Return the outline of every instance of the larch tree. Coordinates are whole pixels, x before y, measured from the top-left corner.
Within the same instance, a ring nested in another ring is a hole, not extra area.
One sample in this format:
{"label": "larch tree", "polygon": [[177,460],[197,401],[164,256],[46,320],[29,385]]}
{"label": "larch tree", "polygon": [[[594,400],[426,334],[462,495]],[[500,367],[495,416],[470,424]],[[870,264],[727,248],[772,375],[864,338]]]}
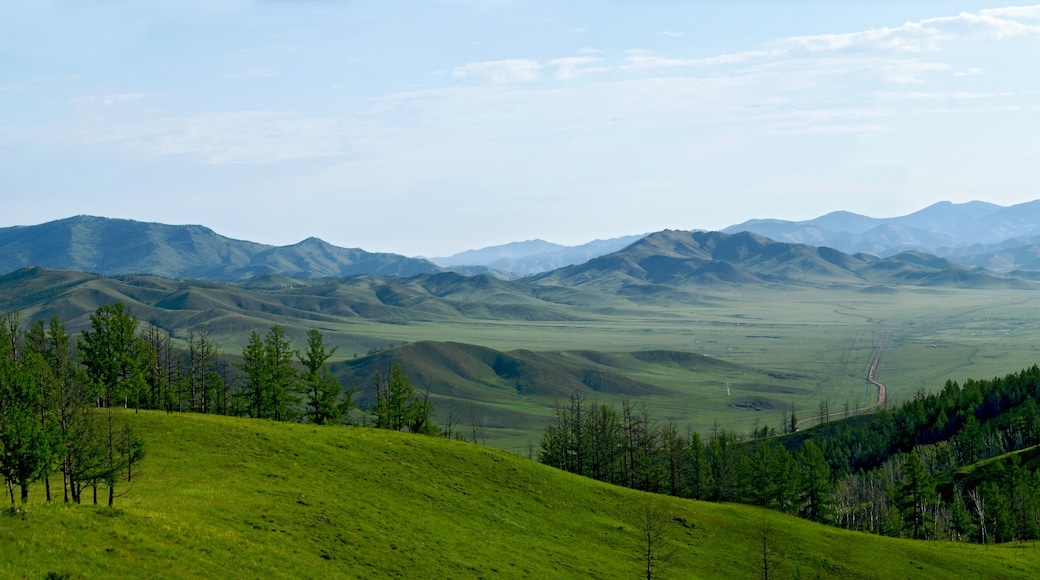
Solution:
{"label": "larch tree", "polygon": [[[318,424],[338,421],[344,409],[340,402],[341,387],[337,377],[330,372],[328,362],[335,352],[337,347],[328,348],[320,331],[313,329],[308,332],[308,345],[306,351],[299,354],[299,360],[306,369],[302,377],[302,383],[307,399],[306,404],[309,409],[308,416],[313,423]],[[348,400],[352,400],[352,392],[348,392]]]}
{"label": "larch tree", "polygon": [[45,425],[41,424],[38,413],[47,369],[43,357],[38,353],[22,348],[19,343],[18,316],[9,314],[0,324],[0,474],[6,481],[13,509],[15,505],[14,486],[20,487],[21,503],[27,502],[30,484],[42,477],[48,466],[50,454],[50,442]]}
{"label": "larch tree", "polygon": [[831,512],[830,505],[834,485],[831,479],[830,469],[822,450],[811,440],[807,440],[798,454],[799,476],[798,494],[801,516],[816,522],[825,523],[829,521]]}
{"label": "larch tree", "polygon": [[121,403],[128,407],[132,404],[137,407],[146,390],[145,377],[153,355],[146,342],[137,335],[138,320],[128,310],[123,303],[99,307],[91,317],[91,328],[83,331],[79,347],[80,357],[89,377],[99,389],[100,405],[106,407]]}

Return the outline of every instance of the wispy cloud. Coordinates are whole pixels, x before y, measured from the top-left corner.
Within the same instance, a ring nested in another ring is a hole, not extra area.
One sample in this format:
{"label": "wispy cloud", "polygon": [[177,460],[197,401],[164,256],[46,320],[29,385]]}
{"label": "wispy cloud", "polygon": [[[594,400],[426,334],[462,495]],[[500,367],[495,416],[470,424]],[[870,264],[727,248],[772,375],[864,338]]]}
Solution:
{"label": "wispy cloud", "polygon": [[138,101],[149,97],[148,94],[137,92],[129,92],[125,93],[110,93],[73,98],[72,103],[74,107],[85,107],[101,105],[104,106],[111,106],[123,103]]}
{"label": "wispy cloud", "polygon": [[556,68],[555,78],[561,80],[573,79],[583,73],[601,72],[609,69],[605,67],[590,67],[586,65],[602,62],[602,59],[594,57],[567,57],[550,60],[548,65]]}
{"label": "wispy cloud", "polygon": [[953,67],[947,63],[929,62],[901,62],[899,63],[894,63],[884,69],[885,79],[890,82],[900,84],[921,84],[925,82],[923,76],[931,72],[951,70]]}
{"label": "wispy cloud", "polygon": [[538,79],[542,68],[541,64],[534,60],[528,59],[509,59],[503,60],[477,62],[471,63],[455,68],[452,72],[452,76],[460,78],[475,77],[496,84],[502,84],[520,82],[529,82]]}
{"label": "wispy cloud", "polygon": [[350,139],[354,132],[348,122],[335,118],[305,117],[289,113],[257,111],[210,113],[137,122],[106,124],[88,123],[71,132],[70,137],[82,144],[115,146],[144,155],[170,155],[192,157],[214,164],[254,164],[343,155],[350,150]]}
{"label": "wispy cloud", "polygon": [[1013,97],[1017,93],[1009,92],[953,92],[943,91],[933,92],[912,91],[904,93],[890,92],[886,92],[878,93],[878,97],[884,99],[939,100],[971,100],[986,99],[1004,97]]}
{"label": "wispy cloud", "polygon": [[1011,18],[1019,18],[1040,20],[1040,4],[1036,5],[998,8],[980,10],[980,14]]}

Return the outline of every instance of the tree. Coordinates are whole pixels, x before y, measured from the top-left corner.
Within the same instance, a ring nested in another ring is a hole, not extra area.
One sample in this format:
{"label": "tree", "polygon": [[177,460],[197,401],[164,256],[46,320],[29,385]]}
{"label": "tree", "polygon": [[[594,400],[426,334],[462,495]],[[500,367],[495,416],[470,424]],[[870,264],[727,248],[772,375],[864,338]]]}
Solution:
{"label": "tree", "polygon": [[281,325],[273,324],[265,338],[264,344],[266,364],[268,368],[269,387],[272,418],[279,421],[290,419],[295,409],[297,401],[295,395],[298,389],[298,377],[292,366],[295,353],[290,340]]}
{"label": "tree", "polygon": [[153,408],[161,408],[169,412],[173,412],[173,381],[175,365],[172,343],[169,333],[159,327],[157,322],[153,320],[145,327],[142,337],[152,354],[150,359],[152,363],[146,373],[146,381],[148,388],[148,405]]}
{"label": "tree", "polygon": [[924,523],[927,512],[928,502],[935,498],[935,489],[916,450],[908,454],[903,469],[902,479],[897,488],[898,493],[896,503],[899,508],[903,524],[911,530],[911,537],[915,539],[923,539],[925,535]]}
{"label": "tree", "polygon": [[660,577],[671,556],[665,549],[666,540],[665,533],[666,520],[648,498],[645,502],[640,523],[642,554],[642,570],[647,580],[651,580]]}
{"label": "tree", "polygon": [[430,419],[433,411],[433,405],[429,401],[428,389],[421,398],[416,393],[400,364],[396,364],[384,378],[377,373],[374,378],[374,384],[376,391],[376,404],[369,410],[376,418],[376,427],[386,429],[401,431],[407,427],[411,432],[431,434],[435,433],[435,427]]}
{"label": "tree", "polygon": [[[309,417],[314,424],[322,424],[339,419],[344,410],[339,401],[340,394],[342,389],[338,380],[329,370],[328,359],[336,352],[336,347],[328,349],[324,342],[323,334],[314,328],[308,332],[308,346],[305,352],[297,356],[306,369],[302,377],[303,387],[307,397],[306,405],[310,408]],[[347,401],[352,401],[352,391],[348,391]]]}
{"label": "tree", "polygon": [[244,376],[245,388],[248,403],[249,415],[254,418],[266,418],[270,416],[269,411],[271,407],[270,397],[268,389],[270,369],[264,344],[260,336],[256,331],[252,331],[249,340],[243,350],[243,362],[238,365]]}
{"label": "tree", "polygon": [[801,516],[816,522],[825,523],[830,520],[830,498],[834,485],[830,477],[830,470],[823,452],[812,440],[808,440],[804,444],[797,456],[800,471],[798,496]]}
{"label": "tree", "polygon": [[218,362],[217,351],[205,327],[201,327],[198,331],[190,330],[188,338],[188,350],[185,357],[185,367],[182,376],[183,390],[187,396],[189,410],[193,412],[210,413],[214,411],[215,401],[217,393],[223,390],[222,378],[218,370]]}
{"label": "tree", "polygon": [[146,390],[145,374],[152,362],[152,354],[145,341],[137,336],[138,319],[131,315],[123,303],[99,307],[91,317],[91,329],[83,331],[79,347],[81,360],[91,381],[99,388],[99,406],[109,406],[121,400],[126,407],[132,403],[137,408]]}
{"label": "tree", "polygon": [[90,435],[94,432],[95,415],[89,411],[93,403],[93,390],[89,388],[83,371],[78,368],[71,352],[71,339],[59,317],[55,316],[49,321],[46,340],[46,357],[54,379],[55,414],[57,431],[55,452],[61,459],[63,478],[64,502],[79,501],[78,484],[81,475],[89,471],[85,466],[90,464],[98,449],[91,445],[96,439]]}
{"label": "tree", "polygon": [[298,402],[295,396],[299,389],[298,375],[292,365],[296,353],[283,328],[274,323],[263,340],[256,331],[252,332],[243,352],[243,362],[238,366],[244,376],[245,388],[248,405],[249,415],[255,418],[269,418],[277,420],[290,420],[295,415]]}
{"label": "tree", "polygon": [[43,476],[49,465],[50,443],[45,424],[40,422],[39,413],[47,369],[43,356],[30,350],[23,351],[19,350],[18,316],[9,314],[0,324],[0,474],[7,483],[12,509],[15,505],[14,487],[19,486],[21,502],[27,502],[30,485]]}

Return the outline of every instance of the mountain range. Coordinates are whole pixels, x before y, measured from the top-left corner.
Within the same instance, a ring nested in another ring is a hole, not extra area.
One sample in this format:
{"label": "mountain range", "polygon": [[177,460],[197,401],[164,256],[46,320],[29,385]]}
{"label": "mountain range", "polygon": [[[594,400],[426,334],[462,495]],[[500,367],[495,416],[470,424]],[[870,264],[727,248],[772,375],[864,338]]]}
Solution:
{"label": "mountain range", "polygon": [[981,267],[995,271],[1040,270],[1040,199],[1007,207],[979,201],[958,204],[941,202],[905,216],[886,218],[873,218],[842,211],[830,213],[808,221],[788,221],[771,219],[753,220],[725,228],[726,233],[751,232],[779,241],[830,247],[849,253],[867,253],[880,256],[889,256],[905,251],[921,251],[947,258],[969,267]]}
{"label": "mountain range", "polygon": [[[465,275],[488,274],[505,280],[533,276],[540,280],[560,280],[564,270],[607,257],[647,239],[647,235],[630,235],[570,247],[539,240],[511,243],[430,259],[338,247],[313,237],[289,246],[273,246],[228,238],[200,225],[172,225],[88,216],[78,216],[37,225],[0,228],[0,275],[31,266],[97,273],[102,275],[147,274],[166,277],[221,281],[239,281],[279,276],[295,279],[342,277],[357,275],[406,276],[452,271]],[[834,212],[808,221],[753,220],[721,230],[727,234],[753,233],[773,241],[820,248],[816,258],[785,256],[820,274],[836,267],[825,256],[832,249],[853,257],[859,264],[843,264],[866,278],[885,279],[868,269],[886,267],[884,260],[908,252],[931,254],[949,261],[949,266],[1014,273],[1040,272],[1040,200],[1008,207],[978,201],[960,204],[941,202],[904,217],[873,218],[848,212]],[[764,282],[777,275],[790,279],[797,273],[768,272],[768,259],[752,270],[734,271],[716,262],[710,272],[703,263],[686,262],[675,274],[687,274],[703,282],[740,281],[745,274]],[[657,246],[643,245],[639,251],[656,251],[660,267],[679,266],[657,239]],[[725,254],[713,255],[713,261],[733,263]],[[708,255],[695,253],[685,257],[704,260]],[[872,266],[871,256],[881,257],[882,263]],[[597,263],[600,268],[610,264],[612,258]],[[741,237],[748,244],[764,243]]]}
{"label": "mountain range", "polygon": [[0,228],[0,272],[6,273],[29,266],[76,270],[109,276],[136,273],[167,277],[227,281],[242,280],[276,274],[294,278],[339,277],[361,274],[406,276],[444,271],[439,266],[422,259],[337,247],[312,237],[290,246],[278,247],[224,237],[205,227],[197,225],[171,225],[87,216],[79,216],[32,226]]}
{"label": "mountain range", "polygon": [[644,237],[644,235],[632,235],[604,240],[596,240],[577,246],[565,246],[541,240],[532,240],[521,242],[516,242],[474,250],[468,250],[448,257],[432,258],[429,260],[442,267],[449,268],[465,266],[483,266],[511,277],[523,276],[537,274],[574,264],[579,264],[599,256],[617,251]]}

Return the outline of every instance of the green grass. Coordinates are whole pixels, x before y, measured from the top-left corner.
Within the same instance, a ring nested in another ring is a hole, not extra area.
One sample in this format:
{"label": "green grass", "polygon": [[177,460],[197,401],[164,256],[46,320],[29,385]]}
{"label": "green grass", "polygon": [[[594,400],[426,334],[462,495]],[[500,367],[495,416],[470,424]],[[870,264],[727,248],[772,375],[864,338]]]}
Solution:
{"label": "green grass", "polygon": [[[523,348],[572,367],[599,368],[577,359],[572,350],[622,354],[655,349],[698,354],[727,364],[694,368],[629,359],[610,370],[661,389],[646,399],[654,417],[707,433],[715,424],[742,434],[756,425],[780,426],[792,404],[798,417],[814,416],[821,401],[826,401],[832,414],[871,403],[877,390],[864,379],[875,348],[886,333],[892,334],[876,378],[887,385],[890,403],[898,404],[922,390],[935,392],[949,379],[992,378],[1036,364],[1035,344],[1040,343],[1040,296],[1033,290],[861,286],[786,288],[708,286],[614,291],[530,286],[484,279],[448,280],[361,277],[342,281],[308,281],[294,288],[261,290],[156,278],[80,279],[62,272],[44,272],[41,279],[12,276],[0,289],[2,306],[23,311],[23,321],[59,313],[74,332],[85,325],[99,300],[124,300],[141,321],[157,320],[182,343],[190,330],[206,325],[217,347],[225,353],[240,353],[251,331],[265,332],[272,322],[282,324],[298,346],[304,345],[306,330],[317,328],[337,350],[335,363],[341,365],[374,350],[420,341],[457,342],[509,353]],[[401,358],[407,373],[419,372],[453,388],[434,387],[435,420],[442,425],[451,407],[461,414],[462,428],[468,426],[470,413],[490,419],[489,444],[519,452],[538,439],[552,412],[554,393],[520,395],[488,369],[481,377],[455,373],[447,362],[438,368]],[[588,399],[617,403],[618,395],[587,391]],[[371,376],[344,380],[363,389],[371,384]],[[561,366],[546,373],[564,372]]]}
{"label": "green grass", "polygon": [[220,417],[143,412],[126,417],[146,442],[148,455],[139,476],[113,509],[42,502],[38,485],[28,505],[15,515],[0,515],[0,578],[42,578],[51,572],[74,578],[146,577],[151,578],[634,578],[640,571],[642,519],[647,505],[665,521],[664,550],[672,554],[664,578],[752,578],[758,573],[762,534],[768,535],[776,577],[875,578],[1027,578],[1040,576],[1040,551],[1026,544],[988,546],[893,539],[848,532],[745,506],[705,503],[648,495],[569,475],[502,451],[440,439],[359,428],[319,427]]}

